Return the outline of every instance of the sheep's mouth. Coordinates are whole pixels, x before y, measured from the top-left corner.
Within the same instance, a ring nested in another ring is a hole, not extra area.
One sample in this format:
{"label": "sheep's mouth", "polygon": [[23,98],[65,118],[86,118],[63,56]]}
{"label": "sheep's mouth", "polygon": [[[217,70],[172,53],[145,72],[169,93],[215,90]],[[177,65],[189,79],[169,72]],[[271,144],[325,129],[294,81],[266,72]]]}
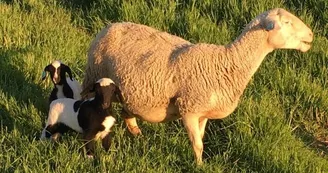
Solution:
{"label": "sheep's mouth", "polygon": [[301,43],[299,49],[300,50],[303,52],[307,52],[311,47],[311,41],[301,41]]}
{"label": "sheep's mouth", "polygon": [[301,40],[302,44],[308,45],[306,46],[311,46],[311,43],[313,42],[306,41],[302,41]]}
{"label": "sheep's mouth", "polygon": [[300,39],[301,43],[307,46],[311,46],[312,40],[313,42],[313,37],[311,36],[307,37],[304,37]]}

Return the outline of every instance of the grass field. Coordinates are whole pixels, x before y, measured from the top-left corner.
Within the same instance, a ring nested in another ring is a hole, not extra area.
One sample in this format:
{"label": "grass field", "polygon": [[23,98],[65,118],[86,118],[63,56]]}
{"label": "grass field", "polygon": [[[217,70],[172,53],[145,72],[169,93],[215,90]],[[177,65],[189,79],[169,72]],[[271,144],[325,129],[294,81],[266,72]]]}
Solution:
{"label": "grass field", "polygon": [[[117,0],[0,0],[0,172],[154,172],[250,172],[273,173],[277,172],[306,173],[328,172],[328,17],[328,0],[323,0],[211,0],[197,1],[187,0],[183,1],[157,0],[152,1],[130,0],[125,1]],[[76,78],[82,83],[87,50],[90,42],[98,31],[109,23],[120,21],[130,21],[149,25],[182,37],[193,42],[203,42],[219,44],[227,44],[239,35],[243,27],[253,18],[264,11],[276,7],[283,7],[294,13],[313,29],[315,38],[312,49],[305,54],[292,50],[278,50],[268,55],[248,86],[235,112],[223,120],[212,120],[208,124],[204,141],[205,147],[203,157],[206,163],[200,167],[195,166],[191,145],[181,121],[176,121],[165,124],[152,124],[139,121],[144,136],[130,137],[121,118],[117,116],[118,124],[114,127],[115,135],[110,151],[106,154],[99,146],[97,150],[98,158],[89,161],[78,149],[84,148],[79,135],[73,132],[66,135],[57,143],[38,140],[47,115],[47,98],[53,86],[49,79],[41,83],[41,72],[48,63],[56,59],[60,59],[71,67]]]}

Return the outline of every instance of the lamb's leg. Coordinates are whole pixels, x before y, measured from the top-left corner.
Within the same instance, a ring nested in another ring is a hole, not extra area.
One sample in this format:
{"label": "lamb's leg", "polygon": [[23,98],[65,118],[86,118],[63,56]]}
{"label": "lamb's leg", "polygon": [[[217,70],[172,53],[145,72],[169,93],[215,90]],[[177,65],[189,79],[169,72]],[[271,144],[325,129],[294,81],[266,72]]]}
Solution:
{"label": "lamb's leg", "polygon": [[55,125],[48,125],[43,129],[40,139],[44,139],[53,138],[51,139],[56,140],[58,135],[58,133],[57,126]]}
{"label": "lamb's leg", "polygon": [[202,140],[203,139],[205,131],[206,124],[208,119],[206,118],[200,118],[199,121],[199,127],[201,135]]}
{"label": "lamb's leg", "polygon": [[202,164],[202,159],[203,145],[201,133],[200,129],[199,116],[198,114],[187,114],[183,116],[182,117],[182,118],[184,125],[186,129],[192,145],[194,152],[195,158],[198,166]]}
{"label": "lamb's leg", "polygon": [[92,158],[93,158],[94,153],[95,143],[94,139],[97,133],[97,130],[96,132],[94,131],[88,131],[86,132],[85,132],[84,136],[85,144],[87,155],[87,157]]}
{"label": "lamb's leg", "polygon": [[139,129],[138,125],[136,121],[136,118],[133,116],[128,114],[128,112],[126,112],[123,108],[121,115],[123,117],[128,129],[131,134],[135,136],[140,135],[142,134],[140,128]]}
{"label": "lamb's leg", "polygon": [[[45,128],[45,129],[43,133],[45,133],[45,137],[48,138],[52,137],[50,138],[55,141],[56,141],[58,137],[62,134],[66,133],[69,129],[69,127],[64,124],[60,123],[55,123],[57,124],[49,125]],[[42,136],[41,138],[43,138]]]}
{"label": "lamb's leg", "polygon": [[111,143],[112,137],[112,133],[108,133],[102,140],[102,145],[106,152],[108,151]]}

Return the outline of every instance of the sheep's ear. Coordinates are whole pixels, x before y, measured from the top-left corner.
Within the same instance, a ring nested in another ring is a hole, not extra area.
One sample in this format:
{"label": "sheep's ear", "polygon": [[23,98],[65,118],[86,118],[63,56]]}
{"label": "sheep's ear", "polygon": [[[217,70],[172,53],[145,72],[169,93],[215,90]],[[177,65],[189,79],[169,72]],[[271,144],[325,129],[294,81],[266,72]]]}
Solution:
{"label": "sheep's ear", "polygon": [[47,73],[45,72],[49,71],[49,66],[51,65],[49,65],[45,67],[43,73],[42,71],[42,76],[41,77],[43,81],[46,77],[47,75]]}
{"label": "sheep's ear", "polygon": [[72,73],[71,70],[67,65],[61,64],[64,71],[64,72],[68,73],[69,76],[72,81],[73,81]]}
{"label": "sheep's ear", "polygon": [[271,22],[267,22],[265,28],[267,31],[273,30],[275,26],[274,22],[270,21]]}
{"label": "sheep's ear", "polygon": [[264,30],[265,29],[266,31],[270,31],[275,29],[279,29],[280,27],[280,26],[277,22],[275,18],[268,17],[268,18],[262,20],[261,23],[261,24]]}

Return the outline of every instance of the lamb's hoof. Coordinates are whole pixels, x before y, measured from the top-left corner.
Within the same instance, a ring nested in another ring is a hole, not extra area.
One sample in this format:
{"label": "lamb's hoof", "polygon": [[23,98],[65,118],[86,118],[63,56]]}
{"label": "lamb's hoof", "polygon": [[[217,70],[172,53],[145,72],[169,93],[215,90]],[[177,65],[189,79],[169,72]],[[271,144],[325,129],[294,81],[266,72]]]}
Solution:
{"label": "lamb's hoof", "polygon": [[56,140],[60,137],[60,133],[56,133],[52,135],[51,138],[52,141],[58,141]]}
{"label": "lamb's hoof", "polygon": [[128,127],[129,132],[133,135],[135,136],[142,135],[142,133],[139,127],[138,126],[134,126],[132,127]]}

